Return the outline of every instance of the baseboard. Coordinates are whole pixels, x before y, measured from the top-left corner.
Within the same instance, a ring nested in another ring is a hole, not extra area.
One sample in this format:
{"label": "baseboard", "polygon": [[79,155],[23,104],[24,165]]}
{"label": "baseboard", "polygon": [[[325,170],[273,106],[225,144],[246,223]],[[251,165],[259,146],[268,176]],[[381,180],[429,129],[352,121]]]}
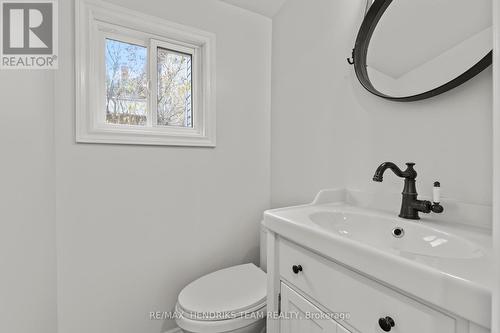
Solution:
{"label": "baseboard", "polygon": [[182,332],[180,328],[179,329],[178,327],[164,332],[162,333],[180,333]]}

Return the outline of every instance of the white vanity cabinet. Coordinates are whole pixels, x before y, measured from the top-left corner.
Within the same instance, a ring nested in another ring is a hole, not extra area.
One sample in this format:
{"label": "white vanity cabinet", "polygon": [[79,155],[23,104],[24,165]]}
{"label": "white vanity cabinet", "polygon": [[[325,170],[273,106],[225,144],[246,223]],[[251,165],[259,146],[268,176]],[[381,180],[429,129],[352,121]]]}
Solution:
{"label": "white vanity cabinet", "polygon": [[289,287],[285,283],[281,283],[281,310],[283,314],[289,314],[288,318],[280,320],[280,331],[288,333],[299,333],[303,332],[316,333],[344,333],[348,332],[326,314],[310,302]]}
{"label": "white vanity cabinet", "polygon": [[[443,310],[416,300],[379,282],[334,261],[326,258],[283,238],[269,231],[267,244],[268,286],[268,310],[280,313],[279,319],[268,318],[268,333],[346,332],[375,333],[389,332],[398,333],[462,333],[489,332],[485,330],[478,330],[466,320],[448,313]],[[391,321],[395,324],[392,328],[385,326]],[[379,319],[386,319],[381,325]]]}

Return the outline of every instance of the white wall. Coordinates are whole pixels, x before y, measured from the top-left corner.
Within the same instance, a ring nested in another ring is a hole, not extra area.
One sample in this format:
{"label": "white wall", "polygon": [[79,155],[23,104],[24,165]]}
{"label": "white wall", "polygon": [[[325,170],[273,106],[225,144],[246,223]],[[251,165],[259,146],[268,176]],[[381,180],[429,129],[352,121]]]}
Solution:
{"label": "white wall", "polygon": [[0,209],[0,332],[31,333],[53,333],[56,329],[56,303],[55,196],[53,125],[54,116],[53,107],[53,73],[45,71],[4,71],[0,75],[0,148],[1,154],[0,172],[1,176]]}
{"label": "white wall", "polygon": [[382,184],[372,182],[373,172],[382,161],[393,161],[402,166],[408,161],[414,161],[419,174],[417,188],[422,195],[430,195],[433,180],[441,180],[444,196],[471,203],[491,204],[491,123],[492,109],[491,68],[469,82],[443,95],[419,102],[401,103],[386,101],[371,95],[360,86],[352,68],[345,60],[350,55],[363,14],[365,0],[316,0],[313,6],[301,0],[289,0],[273,20],[272,105],[272,202],[274,207],[310,201],[320,188],[343,186],[378,193],[387,192],[400,193],[403,181],[388,173]]}
{"label": "white wall", "polygon": [[[349,54],[351,46],[344,42],[355,33],[353,27],[363,6],[351,0],[316,0],[313,7],[310,2],[289,0],[273,19],[272,105],[272,178],[272,196],[273,206],[283,206],[311,201],[314,196],[320,189],[338,186],[343,183],[343,134],[344,120],[341,101],[343,97],[340,92],[345,84],[343,76],[347,75],[345,59]],[[345,7],[352,7],[351,11],[346,11]]]}
{"label": "white wall", "polygon": [[169,311],[173,309],[178,293],[185,284],[211,271],[236,264],[259,261],[258,240],[261,214],[270,204],[270,101],[271,23],[269,19],[214,0],[115,0],[111,2],[179,23],[214,32],[217,36],[217,145],[216,149],[75,144],[74,130],[73,15],[72,1],[61,1],[61,67],[56,78],[56,156],[57,178],[58,279],[59,333],[159,332],[174,327],[174,322],[149,321],[149,311]]}

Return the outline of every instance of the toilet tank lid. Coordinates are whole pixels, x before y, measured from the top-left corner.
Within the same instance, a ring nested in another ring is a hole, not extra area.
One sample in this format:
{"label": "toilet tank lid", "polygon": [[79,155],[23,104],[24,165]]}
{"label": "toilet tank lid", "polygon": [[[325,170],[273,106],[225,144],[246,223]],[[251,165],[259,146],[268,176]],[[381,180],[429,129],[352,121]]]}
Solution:
{"label": "toilet tank lid", "polygon": [[[190,317],[195,315],[201,320],[206,320],[207,314],[214,320],[230,319],[225,316],[238,315],[265,305],[266,297],[266,274],[259,268],[253,264],[244,264],[223,269],[204,276],[187,285],[180,293],[178,299],[178,304],[182,310],[191,314]],[[226,318],[218,318],[219,315]]]}

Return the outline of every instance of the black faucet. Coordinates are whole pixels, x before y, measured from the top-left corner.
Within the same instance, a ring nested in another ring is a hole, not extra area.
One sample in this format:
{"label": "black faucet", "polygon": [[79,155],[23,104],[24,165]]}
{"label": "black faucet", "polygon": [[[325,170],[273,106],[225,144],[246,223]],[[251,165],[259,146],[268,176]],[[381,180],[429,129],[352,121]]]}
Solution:
{"label": "black faucet", "polygon": [[[374,181],[379,182],[383,182],[383,175],[386,170],[390,169],[399,177],[404,178],[404,186],[402,194],[402,202],[399,217],[403,218],[416,220],[420,219],[419,212],[428,213],[432,212],[437,213],[442,213],[444,209],[439,202],[432,202],[417,199],[416,182],[417,173],[414,168],[415,163],[406,163],[407,168],[404,172],[392,162],[385,162],[378,167],[373,178]],[[439,183],[435,182],[435,186],[439,186]]]}

